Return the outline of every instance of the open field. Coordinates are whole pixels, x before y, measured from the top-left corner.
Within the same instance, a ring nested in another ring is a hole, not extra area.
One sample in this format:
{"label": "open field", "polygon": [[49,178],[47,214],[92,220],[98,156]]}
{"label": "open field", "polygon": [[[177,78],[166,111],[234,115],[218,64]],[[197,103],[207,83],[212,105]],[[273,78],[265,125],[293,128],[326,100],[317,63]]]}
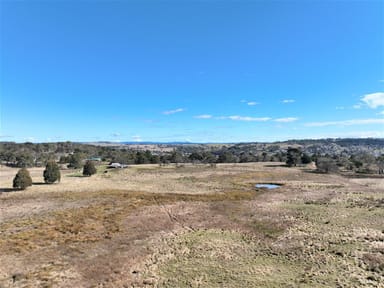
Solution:
{"label": "open field", "polygon": [[[103,168],[93,177],[82,177],[79,171],[62,171],[61,184],[43,185],[42,168],[30,169],[34,185],[25,191],[12,191],[11,184],[17,170],[0,166],[0,217],[0,287],[384,287],[384,178],[356,178],[312,173],[311,168],[287,168],[274,163],[249,163],[245,164],[219,164],[216,168],[200,165],[173,166],[141,165],[105,173]],[[278,183],[283,185],[276,190],[254,189],[255,183]]]}

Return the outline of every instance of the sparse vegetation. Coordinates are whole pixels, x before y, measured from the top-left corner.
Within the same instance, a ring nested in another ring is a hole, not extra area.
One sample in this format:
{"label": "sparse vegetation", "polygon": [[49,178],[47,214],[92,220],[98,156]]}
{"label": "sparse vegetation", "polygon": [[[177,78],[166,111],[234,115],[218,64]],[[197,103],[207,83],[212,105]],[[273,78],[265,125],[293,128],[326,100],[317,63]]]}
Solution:
{"label": "sparse vegetation", "polygon": [[54,143],[41,143],[37,144],[29,143],[18,144],[10,142],[0,142],[0,160],[3,164],[13,167],[41,167],[51,160],[58,161],[62,164],[68,163],[69,168],[78,169],[82,168],[86,159],[98,158],[105,162],[111,162],[125,164],[148,164],[191,163],[197,164],[212,163],[284,162],[289,166],[294,166],[300,164],[307,164],[319,157],[328,157],[334,159],[341,170],[370,174],[374,173],[378,174],[383,172],[381,157],[384,153],[384,139],[325,139],[321,140],[294,140],[283,142],[267,143],[213,144],[199,144],[162,144],[140,145],[112,143],[94,143],[94,145],[66,142]]}
{"label": "sparse vegetation", "polygon": [[[203,163],[203,155],[195,154],[193,164],[159,166],[155,164],[133,165],[126,169],[106,170],[106,163],[97,165],[99,172],[92,177],[82,177],[82,170],[63,170],[61,185],[34,185],[27,192],[1,193],[0,254],[0,286],[33,287],[103,286],[108,287],[243,287],[379,287],[384,282],[381,250],[383,219],[383,178],[362,174],[332,174],[312,173],[315,167],[286,167],[281,163],[215,163],[215,168]],[[6,191],[16,169],[2,166],[0,176],[0,187]],[[280,183],[281,187],[274,190],[256,189],[255,183]],[[41,181],[43,168],[30,168],[31,174],[37,182]],[[340,159],[331,159],[336,166]]]}
{"label": "sparse vegetation", "polygon": [[335,173],[339,170],[337,165],[336,164],[335,160],[332,159],[328,157],[321,157],[317,159],[316,162],[317,171],[321,173]]}

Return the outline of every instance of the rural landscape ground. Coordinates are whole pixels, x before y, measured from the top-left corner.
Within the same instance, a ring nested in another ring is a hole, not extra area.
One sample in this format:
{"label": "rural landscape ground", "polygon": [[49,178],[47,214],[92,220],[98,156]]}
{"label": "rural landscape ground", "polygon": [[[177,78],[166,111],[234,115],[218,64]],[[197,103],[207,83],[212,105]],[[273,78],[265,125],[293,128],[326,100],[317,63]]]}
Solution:
{"label": "rural landscape ground", "polygon": [[[314,166],[286,168],[282,163],[260,162],[254,163],[205,165],[133,165],[126,169],[106,170],[104,166],[99,167],[99,172],[91,177],[83,177],[80,170],[63,170],[60,184],[45,185],[42,176],[44,168],[30,168],[34,185],[23,191],[14,191],[11,187],[16,168],[0,167],[0,287],[264,287],[384,287],[384,178],[348,176],[314,173]],[[258,183],[281,183],[281,188],[271,190],[254,187]]]}

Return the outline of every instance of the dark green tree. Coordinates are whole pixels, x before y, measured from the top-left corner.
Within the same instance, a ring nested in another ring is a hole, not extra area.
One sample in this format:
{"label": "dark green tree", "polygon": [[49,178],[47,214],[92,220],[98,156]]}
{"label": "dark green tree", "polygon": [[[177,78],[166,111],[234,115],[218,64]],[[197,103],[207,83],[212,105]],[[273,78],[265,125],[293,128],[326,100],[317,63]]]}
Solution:
{"label": "dark green tree", "polygon": [[238,158],[232,153],[229,151],[225,151],[220,154],[217,161],[219,163],[236,163],[238,162]]}
{"label": "dark green tree", "polygon": [[150,160],[151,164],[159,164],[160,162],[160,157],[157,155],[152,155]]}
{"label": "dark green tree", "polygon": [[25,168],[23,168],[18,171],[13,180],[13,188],[24,190],[28,187],[32,185],[32,179],[30,175],[28,170]]}
{"label": "dark green tree", "polygon": [[147,157],[150,157],[153,155],[148,155],[148,153],[146,152],[138,151],[136,154],[135,164],[146,164],[150,163],[150,158]]}
{"label": "dark green tree", "polygon": [[262,161],[264,162],[268,161],[267,160],[268,153],[264,151],[263,153],[262,151]]}
{"label": "dark green tree", "polygon": [[303,153],[301,157],[301,163],[304,164],[308,164],[312,162],[312,160],[310,156],[308,154],[304,153]]}
{"label": "dark green tree", "polygon": [[85,155],[83,153],[79,152],[75,152],[71,155],[70,154],[69,163],[68,167],[71,168],[78,169],[82,167],[82,161],[85,157]]}
{"label": "dark green tree", "polygon": [[171,154],[170,157],[170,162],[178,164],[179,163],[180,163],[184,162],[183,155],[179,152],[174,150]]}
{"label": "dark green tree", "polygon": [[217,160],[215,155],[210,152],[204,152],[203,154],[204,160],[203,158],[203,163],[216,163]]}
{"label": "dark green tree", "polygon": [[286,163],[289,167],[296,166],[298,165],[296,164],[300,164],[301,158],[302,153],[300,149],[298,148],[289,147],[287,151],[287,158]]}
{"label": "dark green tree", "polygon": [[83,169],[83,175],[86,176],[90,176],[94,174],[96,174],[97,170],[93,162],[91,161],[87,161],[84,166]]}
{"label": "dark green tree", "polygon": [[195,151],[191,153],[188,157],[191,162],[201,162],[204,158],[204,157],[201,152],[197,152]]}
{"label": "dark green tree", "polygon": [[378,156],[376,160],[378,168],[378,173],[380,174],[384,174],[384,154],[380,155],[379,158]]}
{"label": "dark green tree", "polygon": [[16,156],[16,166],[19,167],[32,167],[34,162],[32,154],[29,152],[21,152],[17,155]]}
{"label": "dark green tree", "polygon": [[57,181],[60,182],[61,176],[59,167],[55,161],[48,161],[46,165],[46,167],[43,173],[45,183],[51,184]]}

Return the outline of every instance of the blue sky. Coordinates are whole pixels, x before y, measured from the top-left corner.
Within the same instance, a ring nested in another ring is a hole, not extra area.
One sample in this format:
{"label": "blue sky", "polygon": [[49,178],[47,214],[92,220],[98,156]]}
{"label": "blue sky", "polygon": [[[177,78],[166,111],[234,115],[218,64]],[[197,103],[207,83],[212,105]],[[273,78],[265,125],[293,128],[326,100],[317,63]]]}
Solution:
{"label": "blue sky", "polygon": [[384,137],[384,1],[121,1],[34,1],[0,0],[0,121],[0,141],[34,142],[61,141],[170,141],[217,142],[272,141],[298,138],[353,137]]}

